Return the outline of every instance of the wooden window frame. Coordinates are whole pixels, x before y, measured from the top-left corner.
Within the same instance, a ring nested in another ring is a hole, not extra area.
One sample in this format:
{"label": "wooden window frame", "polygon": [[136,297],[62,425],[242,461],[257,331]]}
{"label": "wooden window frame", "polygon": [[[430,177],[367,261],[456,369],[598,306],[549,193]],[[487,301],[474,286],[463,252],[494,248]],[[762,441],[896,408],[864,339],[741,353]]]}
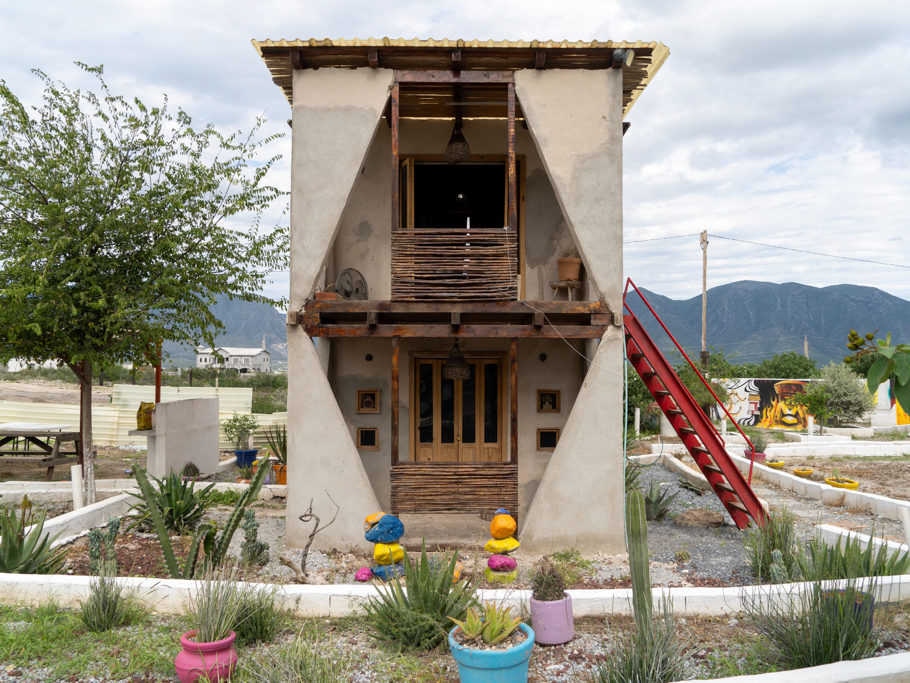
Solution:
{"label": "wooden window frame", "polygon": [[[537,451],[554,451],[558,444],[561,434],[561,429],[557,428],[537,428]],[[541,443],[542,432],[555,432],[556,442],[555,446],[542,446]]]}
{"label": "wooden window frame", "polygon": [[[357,429],[357,449],[365,451],[376,451],[380,449],[379,442],[379,430],[375,427],[362,427]],[[362,435],[367,432],[373,432],[375,436],[375,441],[374,445],[364,445],[362,441]]]}
{"label": "wooden window frame", "polygon": [[[357,391],[357,396],[355,409],[357,414],[376,414],[380,413],[380,389],[364,389]],[[362,407],[363,398],[370,394],[374,394],[374,406],[371,408],[366,408]]]}
{"label": "wooden window frame", "polygon": [[[561,391],[554,389],[539,389],[537,392],[537,401],[536,412],[544,414],[557,414],[561,412]],[[553,409],[546,409],[542,408],[542,399],[545,394],[551,394],[555,396],[555,403]]]}

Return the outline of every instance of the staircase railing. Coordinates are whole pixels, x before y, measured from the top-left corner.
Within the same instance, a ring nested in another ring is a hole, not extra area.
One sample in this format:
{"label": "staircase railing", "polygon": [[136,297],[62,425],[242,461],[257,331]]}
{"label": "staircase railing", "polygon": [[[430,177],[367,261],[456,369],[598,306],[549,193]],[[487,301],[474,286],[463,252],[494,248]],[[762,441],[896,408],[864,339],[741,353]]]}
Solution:
{"label": "staircase railing", "polygon": [[[705,378],[675,338],[643,294],[630,278],[627,278],[623,296],[623,302],[624,308],[634,315],[626,300],[630,286],[633,288],[647,308],[703,384],[711,394],[724,413],[747,443],[750,450],[754,452],[754,447],[750,439],[740,428],[736,421]],[[754,459],[750,459],[748,482],[751,486]],[[712,428],[725,445],[725,441],[712,423],[710,423]]]}

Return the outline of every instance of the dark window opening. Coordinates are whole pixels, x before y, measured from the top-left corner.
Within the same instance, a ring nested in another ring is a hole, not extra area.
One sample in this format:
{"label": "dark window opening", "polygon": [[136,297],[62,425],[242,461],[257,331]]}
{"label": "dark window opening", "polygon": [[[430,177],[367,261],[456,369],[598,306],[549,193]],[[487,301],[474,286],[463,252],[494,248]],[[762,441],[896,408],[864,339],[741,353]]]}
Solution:
{"label": "dark window opening", "polygon": [[470,217],[470,227],[479,229],[502,228],[506,225],[505,209],[506,195],[505,191],[506,171],[504,163],[470,163],[453,165],[429,162],[417,162],[414,171],[414,228],[445,229],[465,228]]}

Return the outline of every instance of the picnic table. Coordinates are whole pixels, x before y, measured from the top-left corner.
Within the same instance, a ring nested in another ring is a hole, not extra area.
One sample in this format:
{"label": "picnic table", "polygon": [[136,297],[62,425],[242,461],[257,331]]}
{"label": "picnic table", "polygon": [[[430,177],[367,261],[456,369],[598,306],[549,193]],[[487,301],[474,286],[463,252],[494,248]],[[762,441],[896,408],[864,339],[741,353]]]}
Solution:
{"label": "picnic table", "polygon": [[[0,459],[10,462],[26,462],[47,468],[46,480],[51,482],[55,466],[83,462],[80,432],[67,425],[53,425],[34,423],[0,423]],[[69,449],[63,446],[68,443],[73,443]]]}

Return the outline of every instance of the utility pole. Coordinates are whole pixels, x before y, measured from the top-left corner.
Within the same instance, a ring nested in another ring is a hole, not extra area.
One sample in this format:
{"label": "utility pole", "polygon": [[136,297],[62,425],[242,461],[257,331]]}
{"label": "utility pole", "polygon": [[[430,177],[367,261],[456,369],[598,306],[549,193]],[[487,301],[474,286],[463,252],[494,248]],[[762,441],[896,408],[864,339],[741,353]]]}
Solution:
{"label": "utility pole", "polygon": [[804,335],[804,356],[809,359],[809,351],[807,335]]}
{"label": "utility pole", "polygon": [[702,325],[701,348],[700,359],[704,373],[708,371],[709,357],[706,341],[706,285],[707,263],[708,232],[705,230],[700,233],[700,243],[703,253],[703,273],[702,282],[703,286],[702,297]]}

